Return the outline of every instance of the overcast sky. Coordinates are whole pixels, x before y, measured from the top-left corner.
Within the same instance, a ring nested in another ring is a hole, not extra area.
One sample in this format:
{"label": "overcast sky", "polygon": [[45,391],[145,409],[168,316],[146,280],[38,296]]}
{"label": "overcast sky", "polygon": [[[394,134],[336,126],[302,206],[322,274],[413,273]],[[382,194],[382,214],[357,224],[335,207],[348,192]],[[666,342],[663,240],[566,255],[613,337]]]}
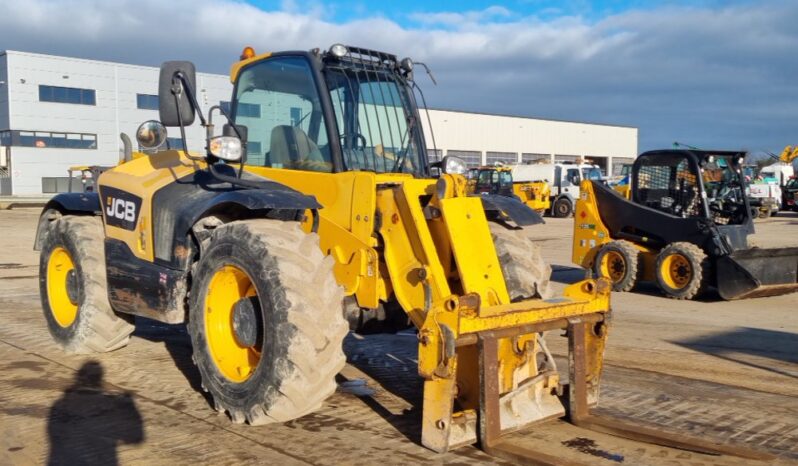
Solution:
{"label": "overcast sky", "polygon": [[86,0],[52,1],[0,1],[0,48],[157,66],[167,59],[192,59],[201,72],[226,73],[244,45],[253,45],[258,52],[325,47],[338,42],[383,50],[425,62],[433,69],[438,85],[417,74],[431,107],[455,109],[636,126],[640,128],[640,150],[666,147],[677,140],[697,147],[779,151],[786,145],[798,142],[798,2],[605,0],[600,2],[527,0],[505,2],[418,0],[408,2],[257,0],[248,3],[225,0],[130,1]]}

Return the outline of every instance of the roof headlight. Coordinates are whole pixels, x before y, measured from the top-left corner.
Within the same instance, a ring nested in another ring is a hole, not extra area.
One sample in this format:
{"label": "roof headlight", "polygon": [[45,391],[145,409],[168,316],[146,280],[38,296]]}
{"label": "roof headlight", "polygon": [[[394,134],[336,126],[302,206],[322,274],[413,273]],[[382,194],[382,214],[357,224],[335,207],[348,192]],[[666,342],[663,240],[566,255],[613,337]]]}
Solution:
{"label": "roof headlight", "polygon": [[413,71],[414,63],[412,59],[408,57],[401,59],[400,65],[401,69],[409,73]]}
{"label": "roof headlight", "polygon": [[345,45],[338,43],[330,47],[329,52],[334,56],[338,58],[341,58],[348,54],[348,49]]}

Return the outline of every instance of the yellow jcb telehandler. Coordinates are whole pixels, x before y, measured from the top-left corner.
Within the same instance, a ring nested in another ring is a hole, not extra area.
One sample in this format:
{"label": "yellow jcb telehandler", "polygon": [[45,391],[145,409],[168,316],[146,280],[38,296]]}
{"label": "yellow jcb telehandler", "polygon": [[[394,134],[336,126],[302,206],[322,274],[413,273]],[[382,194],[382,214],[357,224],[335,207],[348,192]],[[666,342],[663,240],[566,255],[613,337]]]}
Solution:
{"label": "yellow jcb telehandler", "polygon": [[798,248],[762,249],[748,245],[748,236],[754,233],[752,213],[746,193],[746,182],[742,172],[745,152],[674,150],[646,151],[636,159],[632,168],[629,200],[599,182],[583,181],[574,222],[573,262],[611,280],[614,291],[630,291],[638,281],[656,282],[666,296],[677,299],[691,299],[713,286],[725,300],[784,294],[798,290]]}
{"label": "yellow jcb telehandler", "polygon": [[[158,147],[166,136],[165,126],[178,127],[185,143],[185,129],[197,116],[209,135],[202,153],[168,150],[133,159],[101,174],[95,192],[57,195],[41,214],[35,247],[41,250],[40,281],[43,312],[53,338],[69,352],[102,352],[126,345],[136,314],[169,323],[187,323],[202,384],[220,410],[237,423],[262,424],[292,420],[316,409],[336,390],[335,376],[346,363],[341,344],[350,327],[358,330],[377,320],[418,328],[418,373],[424,378],[422,444],[438,452],[477,442],[490,453],[521,461],[557,464],[559,459],[507,445],[502,434],[567,413],[573,423],[622,435],[698,451],[758,454],[621,423],[589,413],[598,400],[603,353],[609,325],[609,281],[600,278],[569,285],[563,297],[549,300],[549,272],[524,229],[535,216],[516,199],[499,196],[467,196],[464,161],[448,156],[434,168],[429,163],[413,89],[413,61],[380,52],[337,44],[326,50],[257,54],[249,47],[230,71],[234,86],[230,116],[215,106],[204,116],[197,101],[194,66],[187,62],[165,62],[160,69],[160,120],[143,123],[136,137],[143,147]],[[565,330],[569,343],[569,382],[565,385],[542,335],[549,330]],[[224,113],[228,120],[217,137],[212,119],[214,112]]]}

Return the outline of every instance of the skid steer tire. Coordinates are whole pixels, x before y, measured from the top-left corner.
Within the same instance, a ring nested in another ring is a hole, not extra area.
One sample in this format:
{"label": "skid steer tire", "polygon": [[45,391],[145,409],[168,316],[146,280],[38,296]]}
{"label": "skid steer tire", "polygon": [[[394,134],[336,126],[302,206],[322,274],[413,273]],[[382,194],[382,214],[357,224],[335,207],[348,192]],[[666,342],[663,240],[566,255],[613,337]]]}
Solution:
{"label": "skid steer tire", "polygon": [[669,245],[662,249],[657,257],[655,266],[657,282],[662,291],[667,297],[680,300],[692,299],[705,291],[707,287],[708,281],[710,262],[703,250],[691,243],[677,242]]}
{"label": "skid steer tire", "polygon": [[203,388],[211,393],[217,411],[228,412],[233,422],[257,425],[291,420],[316,410],[336,389],[335,377],[345,364],[342,342],[348,331],[342,308],[343,290],[336,282],[333,272],[334,259],[320,252],[318,235],[304,233],[295,222],[259,219],[234,222],[218,227],[213,233],[194,270],[190,302],[189,332],[192,340],[194,361],[200,371]]}
{"label": "skid steer tire", "polygon": [[616,240],[605,244],[600,248],[595,258],[594,263],[593,270],[596,277],[605,276],[611,280],[613,291],[620,292],[626,292],[632,290],[636,283],[639,277],[639,252],[631,242],[623,240]]}
{"label": "skid steer tire", "polygon": [[43,240],[40,258],[39,281],[42,306],[49,332],[57,343],[66,351],[72,353],[98,353],[111,351],[126,346],[134,329],[132,316],[116,315],[112,309],[107,296],[106,268],[104,253],[104,235],[101,218],[92,216],[64,216],[50,224]]}
{"label": "skid steer tire", "polygon": [[554,295],[550,285],[551,267],[543,260],[540,247],[530,236],[524,228],[510,228],[494,222],[489,222],[491,232],[502,271],[510,298],[512,302],[532,298],[549,298]]}

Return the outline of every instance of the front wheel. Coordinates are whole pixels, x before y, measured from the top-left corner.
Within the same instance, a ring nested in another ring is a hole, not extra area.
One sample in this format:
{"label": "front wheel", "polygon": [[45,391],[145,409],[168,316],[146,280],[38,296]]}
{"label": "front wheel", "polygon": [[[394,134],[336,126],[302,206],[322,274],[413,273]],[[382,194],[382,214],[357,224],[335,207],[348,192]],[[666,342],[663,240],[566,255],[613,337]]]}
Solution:
{"label": "front wheel", "polygon": [[292,420],[317,409],[336,390],[335,376],[345,364],[342,342],[349,329],[342,310],[343,290],[334,279],[332,258],[321,254],[318,235],[304,233],[295,222],[260,219],[232,222],[215,230],[196,267],[190,297],[190,314],[189,331],[192,339],[194,359],[200,371],[204,388],[212,394],[217,411],[228,411],[234,423],[248,422],[255,425]]}
{"label": "front wheel", "polygon": [[675,299],[692,299],[701,293],[706,289],[709,264],[707,257],[703,250],[691,243],[677,242],[669,245],[662,249],[657,257],[655,266],[658,285],[666,296]]}

